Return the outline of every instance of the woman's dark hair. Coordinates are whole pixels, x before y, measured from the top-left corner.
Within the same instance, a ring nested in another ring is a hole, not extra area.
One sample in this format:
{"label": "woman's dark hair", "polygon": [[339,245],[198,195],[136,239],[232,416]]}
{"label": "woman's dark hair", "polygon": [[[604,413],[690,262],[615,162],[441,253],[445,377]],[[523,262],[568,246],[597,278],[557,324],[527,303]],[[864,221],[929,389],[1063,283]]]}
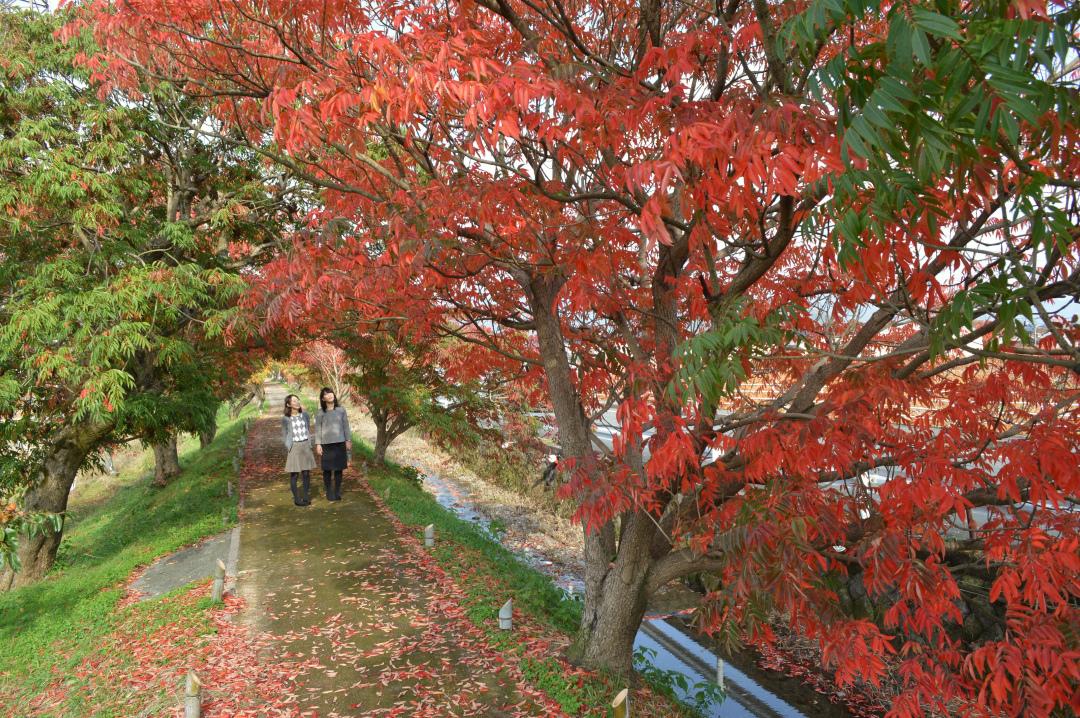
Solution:
{"label": "woman's dark hair", "polygon": [[[290,400],[295,397],[298,398],[297,395],[291,394],[285,398],[284,407],[284,416],[288,417],[292,416],[292,411],[290,405]],[[299,413],[303,414],[303,408],[302,404],[300,410],[299,408]]]}
{"label": "woman's dark hair", "polygon": [[334,408],[338,408],[339,404],[337,394],[334,390],[328,387],[325,387],[320,390],[319,400],[321,408],[323,412],[327,412],[327,405],[324,399],[325,395],[329,393],[334,394]]}

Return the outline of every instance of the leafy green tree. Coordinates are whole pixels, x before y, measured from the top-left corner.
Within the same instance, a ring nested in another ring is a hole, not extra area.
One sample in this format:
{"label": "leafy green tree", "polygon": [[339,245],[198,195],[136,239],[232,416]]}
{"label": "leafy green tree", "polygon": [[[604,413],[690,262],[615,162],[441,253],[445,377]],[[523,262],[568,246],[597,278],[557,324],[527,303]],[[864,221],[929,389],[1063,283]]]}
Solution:
{"label": "leafy green tree", "polygon": [[19,501],[22,525],[44,527],[21,536],[16,553],[9,539],[0,548],[7,565],[0,587],[16,586],[41,578],[51,567],[62,533],[28,517],[63,514],[76,472],[94,462],[102,448],[136,438],[156,446],[167,462],[175,459],[175,433],[208,431],[220,401],[249,374],[259,353],[250,352],[237,300],[246,285],[242,271],[256,265],[277,236],[286,191],[266,180],[252,154],[225,139],[209,141],[199,133],[209,120],[196,102],[179,99],[170,87],[149,85],[141,95],[101,94],[75,60],[91,48],[84,37],[57,39],[66,15],[0,9],[0,40],[6,51],[0,69],[0,448],[0,496]]}

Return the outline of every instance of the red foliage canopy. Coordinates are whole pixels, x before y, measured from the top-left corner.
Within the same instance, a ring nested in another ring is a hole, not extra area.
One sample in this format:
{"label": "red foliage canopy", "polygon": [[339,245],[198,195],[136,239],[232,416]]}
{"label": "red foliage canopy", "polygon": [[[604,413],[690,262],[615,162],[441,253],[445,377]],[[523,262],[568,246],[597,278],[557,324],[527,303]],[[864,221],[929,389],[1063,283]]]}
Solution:
{"label": "red foliage canopy", "polygon": [[[1067,91],[1068,71],[1043,73],[1029,46],[1072,42],[1055,5],[948,3],[952,18],[918,2],[887,4],[880,13],[854,3],[732,2],[707,7],[643,2],[464,0],[248,2],[133,0],[117,7],[96,5],[102,79],[124,83],[132,62],[184,80],[188,92],[216,97],[224,132],[240,132],[267,157],[325,190],[312,224],[335,231],[306,233],[261,278],[278,323],[303,323],[330,307],[375,323],[389,319],[414,341],[453,336],[480,349],[470,359],[476,372],[498,368],[547,393],[587,537],[587,594],[580,655],[586,663],[624,670],[644,598],[671,579],[708,569],[723,579],[701,606],[704,627],[768,641],[770,611],[819,638],[841,681],[877,680],[891,662],[906,686],[893,711],[908,716],[930,709],[1037,715],[1077,703],[1078,516],[1070,500],[1080,494],[1077,323],[1059,314],[1065,299],[1077,295],[1075,98]],[[853,618],[839,609],[853,579],[865,587],[880,615]],[[998,632],[962,637],[966,612],[985,605]],[[615,410],[616,436],[604,450],[590,437],[607,410]],[[1068,50],[1046,61],[1060,69]]]}

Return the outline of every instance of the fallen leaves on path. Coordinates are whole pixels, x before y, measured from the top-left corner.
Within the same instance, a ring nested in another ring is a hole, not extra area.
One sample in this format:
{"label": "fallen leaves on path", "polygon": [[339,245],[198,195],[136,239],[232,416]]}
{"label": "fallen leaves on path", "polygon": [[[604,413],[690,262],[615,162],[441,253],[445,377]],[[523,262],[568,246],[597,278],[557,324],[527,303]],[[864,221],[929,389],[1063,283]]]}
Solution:
{"label": "fallen leaves on path", "polygon": [[[246,652],[259,658],[266,672],[288,678],[289,708],[317,710],[319,716],[354,715],[379,716],[562,716],[558,703],[526,682],[514,658],[490,644],[483,631],[470,621],[461,603],[464,593],[381,502],[368,513],[389,524],[374,544],[360,532],[351,537],[335,522],[315,539],[305,532],[301,543],[277,554],[271,567],[288,576],[290,564],[307,580],[283,582],[258,597],[269,630],[249,633],[248,641],[259,646]],[[276,429],[268,419],[253,426],[240,482],[247,504],[242,515],[244,522],[280,520],[281,513],[272,513],[279,491],[285,491]],[[346,501],[368,502],[375,499],[366,482],[351,469],[346,474]],[[289,513],[286,520],[309,521],[314,514]],[[207,704],[204,716],[224,715],[215,704]],[[243,660],[233,671],[245,676],[252,669]],[[546,644],[536,643],[536,650],[548,650]],[[320,520],[337,521],[331,513]],[[221,706],[234,712],[241,706]],[[231,647],[229,654],[244,653]]]}
{"label": "fallen leaves on path", "polygon": [[[475,582],[472,599],[358,475],[350,471],[347,480],[357,501],[371,502],[372,511],[388,524],[377,545],[329,532],[318,542],[308,541],[271,558],[287,567],[305,565],[318,580],[283,582],[261,595],[257,607],[230,593],[216,606],[208,606],[209,582],[161,599],[138,604],[130,594],[117,609],[117,625],[106,644],[35,698],[32,714],[62,714],[73,701],[87,706],[86,716],[98,714],[182,717],[184,675],[193,669],[203,682],[202,715],[206,718],[287,718],[352,716],[438,718],[449,716],[501,716],[507,718],[565,716],[555,700],[525,680],[521,660],[557,656],[568,640],[515,610],[514,641],[525,650],[502,651],[469,616],[467,608],[475,599]],[[240,479],[243,495],[272,483],[274,491],[284,490],[276,446],[277,428],[274,419],[262,419],[250,432]],[[490,582],[492,605],[502,605],[504,589]],[[262,612],[264,631],[243,619],[253,611]],[[561,662],[571,682],[588,674]],[[328,584],[337,591],[328,607],[325,592]],[[248,510],[243,521],[258,518]]]}

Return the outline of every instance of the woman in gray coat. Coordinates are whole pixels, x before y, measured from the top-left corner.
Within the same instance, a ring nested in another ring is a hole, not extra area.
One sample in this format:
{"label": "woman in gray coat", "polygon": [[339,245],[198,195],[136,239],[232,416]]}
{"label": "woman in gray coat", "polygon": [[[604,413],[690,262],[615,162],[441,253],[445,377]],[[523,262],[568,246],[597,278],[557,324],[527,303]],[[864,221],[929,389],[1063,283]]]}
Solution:
{"label": "woman in gray coat", "polygon": [[320,456],[326,495],[329,501],[337,501],[341,499],[341,488],[344,469],[347,467],[348,458],[352,448],[351,431],[346,411],[338,402],[334,390],[324,387],[320,393],[320,412],[316,415],[315,428],[315,437],[316,453]]}
{"label": "woman in gray coat", "polygon": [[[310,506],[310,471],[315,468],[311,447],[311,423],[308,415],[304,410],[297,395],[290,395],[286,398],[282,423],[282,438],[287,454],[285,470],[290,474],[290,484],[295,506]],[[298,494],[297,480],[302,476],[303,495]]]}

